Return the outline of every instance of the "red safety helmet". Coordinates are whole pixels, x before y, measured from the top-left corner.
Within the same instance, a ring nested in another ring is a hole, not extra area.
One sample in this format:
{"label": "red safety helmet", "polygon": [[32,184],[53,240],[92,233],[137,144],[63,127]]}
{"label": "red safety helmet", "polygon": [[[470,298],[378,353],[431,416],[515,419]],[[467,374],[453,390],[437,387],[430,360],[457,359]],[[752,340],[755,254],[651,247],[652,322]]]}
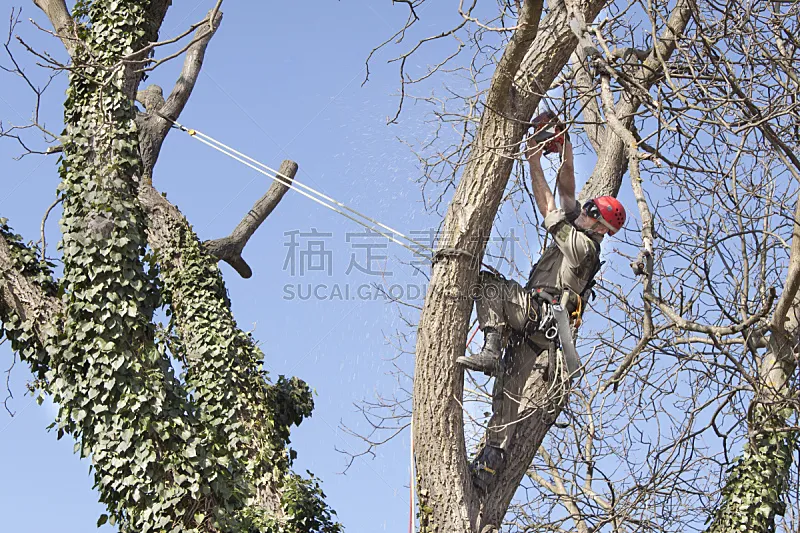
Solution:
{"label": "red safety helmet", "polygon": [[615,198],[611,196],[601,196],[588,201],[584,204],[583,208],[589,216],[599,221],[608,228],[610,236],[617,232],[624,226],[626,219],[626,211],[620,202]]}

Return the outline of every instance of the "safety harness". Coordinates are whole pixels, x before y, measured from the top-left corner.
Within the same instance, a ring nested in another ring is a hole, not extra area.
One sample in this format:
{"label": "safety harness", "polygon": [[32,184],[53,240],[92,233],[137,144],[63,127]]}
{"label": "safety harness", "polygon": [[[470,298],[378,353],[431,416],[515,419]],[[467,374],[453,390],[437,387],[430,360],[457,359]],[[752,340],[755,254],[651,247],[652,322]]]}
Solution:
{"label": "safety harness", "polygon": [[[592,256],[593,260],[589,269],[583,289],[577,293],[568,288],[559,289],[555,287],[534,285],[536,271],[541,261],[534,265],[526,285],[530,300],[528,306],[528,324],[523,332],[515,333],[509,346],[507,357],[513,357],[513,347],[524,342],[535,350],[541,350],[542,346],[535,343],[532,338],[536,332],[541,332],[547,342],[547,348],[550,355],[548,365],[548,375],[557,363],[554,359],[559,346],[564,354],[564,363],[569,376],[573,375],[579,367],[579,359],[574,342],[574,335],[581,324],[584,304],[591,296],[596,283],[595,278],[603,264],[600,260],[600,246],[595,240],[590,238],[593,247]],[[572,225],[574,229],[588,235],[586,232],[576,226]],[[534,309],[538,310],[537,316],[533,316]],[[506,368],[503,360],[501,367]]]}

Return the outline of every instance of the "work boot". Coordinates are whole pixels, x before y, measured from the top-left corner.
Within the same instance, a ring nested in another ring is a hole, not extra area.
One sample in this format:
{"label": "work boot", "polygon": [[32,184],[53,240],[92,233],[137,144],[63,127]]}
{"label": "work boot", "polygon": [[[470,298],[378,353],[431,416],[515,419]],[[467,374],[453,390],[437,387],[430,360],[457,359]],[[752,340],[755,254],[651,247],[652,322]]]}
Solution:
{"label": "work boot", "polygon": [[486,445],[472,462],[470,466],[473,484],[482,491],[487,492],[489,487],[496,475],[504,465],[505,459],[505,453],[503,449],[494,446]]}
{"label": "work boot", "polygon": [[502,354],[502,334],[492,328],[484,328],[484,345],[480,353],[469,357],[465,356],[458,357],[456,361],[460,364],[471,370],[480,371],[490,376],[498,373]]}

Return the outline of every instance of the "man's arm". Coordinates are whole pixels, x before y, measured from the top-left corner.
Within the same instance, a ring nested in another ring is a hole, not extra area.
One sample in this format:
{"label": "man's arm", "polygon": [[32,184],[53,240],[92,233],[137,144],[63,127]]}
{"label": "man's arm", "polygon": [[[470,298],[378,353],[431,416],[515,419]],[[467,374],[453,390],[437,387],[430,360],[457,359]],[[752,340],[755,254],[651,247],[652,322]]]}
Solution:
{"label": "man's arm", "polygon": [[[541,158],[542,147],[534,145],[527,147],[528,151],[526,155],[530,166],[530,170],[533,194],[540,212],[545,217],[551,212],[556,210],[555,199],[546,181],[540,160]],[[574,179],[573,181],[573,190],[574,188]],[[532,140],[528,141],[533,144]]]}
{"label": "man's arm", "polygon": [[574,211],[576,202],[576,192],[574,168],[573,151],[572,145],[568,137],[564,140],[562,162],[557,177],[557,187],[560,198],[561,206],[565,211],[570,212]]}

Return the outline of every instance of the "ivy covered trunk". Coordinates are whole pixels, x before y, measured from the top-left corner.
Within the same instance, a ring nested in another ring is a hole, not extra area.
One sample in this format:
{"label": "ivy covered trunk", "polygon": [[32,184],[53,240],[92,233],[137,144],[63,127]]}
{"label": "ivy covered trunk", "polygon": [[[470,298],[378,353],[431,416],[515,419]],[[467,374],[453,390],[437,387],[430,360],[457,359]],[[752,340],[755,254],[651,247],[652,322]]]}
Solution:
{"label": "ivy covered trunk", "polygon": [[763,412],[758,423],[763,429],[746,444],[742,455],[730,470],[722,492],[722,501],[712,516],[712,522],[706,533],[746,532],[751,533],[766,533],[775,532],[775,515],[783,515],[785,507],[783,496],[786,490],[792,461],[792,440],[785,431],[779,431],[786,426],[786,418],[777,414],[768,418]]}
{"label": "ivy covered trunk", "polygon": [[[133,103],[141,77],[143,48],[155,39],[169,1],[81,0],[69,16],[69,37],[61,37],[72,57],[65,107],[60,191],[63,201],[62,233],[63,279],[55,282],[49,265],[0,219],[0,319],[13,347],[35,372],[36,384],[58,404],[57,433],[73,435],[79,455],[91,459],[95,487],[108,510],[97,522],[116,524],[120,531],[335,533],[339,530],[316,479],[304,479],[291,472],[293,453],[289,448],[289,428],[311,414],[313,403],[309,387],[302,380],[281,378],[272,386],[263,370],[263,355],[252,338],[236,326],[216,259],[209,254],[178,210],[153,189],[148,178],[155,159],[143,162],[141,115]],[[172,318],[166,332],[154,327],[153,312],[163,304]],[[41,6],[54,21],[60,3]],[[171,358],[181,361],[185,373],[176,376]]]}
{"label": "ivy covered trunk", "polygon": [[140,201],[149,216],[148,237],[156,256],[163,284],[163,291],[172,313],[172,328],[175,333],[170,339],[170,350],[179,356],[187,369],[184,379],[190,390],[203,424],[215,429],[212,446],[222,456],[231,458],[237,481],[247,480],[247,518],[262,530],[335,532],[339,529],[329,522],[329,513],[319,497],[321,493],[315,479],[304,480],[289,471],[293,453],[285,447],[289,441],[289,428],[312,414],[313,400],[310,389],[302,380],[280,377],[275,385],[268,384],[262,365],[263,355],[251,335],[237,328],[216,259],[209,254],[180,212],[148,184],[140,188]]}
{"label": "ivy covered trunk", "polygon": [[227,524],[234,520],[219,504],[240,498],[228,471],[208,447],[208,436],[200,427],[186,393],[175,378],[165,349],[156,345],[152,317],[160,296],[144,262],[146,220],[136,198],[141,172],[131,78],[135,76],[122,61],[141,47],[146,12],[140,1],[97,1],[77,6],[75,14],[81,43],[76,50],[65,106],[64,156],[61,168],[63,203],[64,317],[63,334],[53,355],[49,382],[55,402],[60,405],[58,427],[79,439],[81,455],[93,458],[95,485],[102,501],[108,505],[111,519],[130,531],[206,529],[205,523]]}
{"label": "ivy covered trunk", "polygon": [[755,397],[752,401],[748,415],[749,438],[740,456],[729,470],[721,492],[721,500],[709,519],[708,533],[746,532],[751,533],[773,533],[776,529],[776,516],[783,515],[786,507],[784,499],[789,486],[790,471],[793,463],[792,456],[797,440],[796,430],[788,428],[788,423],[795,409],[790,379],[795,369],[794,337],[786,331],[796,331],[797,323],[794,312],[782,328],[774,323],[768,344],[769,348],[760,364],[758,386]]}

